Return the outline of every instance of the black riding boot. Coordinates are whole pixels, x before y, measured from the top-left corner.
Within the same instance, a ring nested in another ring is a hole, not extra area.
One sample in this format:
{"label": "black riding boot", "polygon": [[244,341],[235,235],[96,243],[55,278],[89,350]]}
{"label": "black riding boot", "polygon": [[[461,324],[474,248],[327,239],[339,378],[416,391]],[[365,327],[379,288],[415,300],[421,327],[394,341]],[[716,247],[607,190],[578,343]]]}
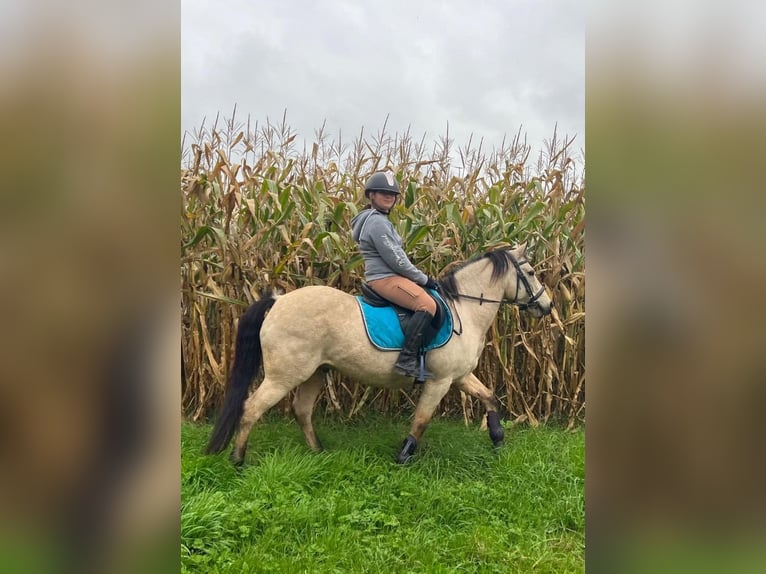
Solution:
{"label": "black riding boot", "polygon": [[[430,331],[429,327],[433,317],[428,311],[419,311],[414,313],[409,322],[406,329],[403,347],[395,365],[396,372],[403,375],[419,379],[421,378],[420,367],[420,359],[419,355],[421,347],[425,344],[424,335]],[[423,379],[432,378],[432,374],[424,369],[423,375]]]}

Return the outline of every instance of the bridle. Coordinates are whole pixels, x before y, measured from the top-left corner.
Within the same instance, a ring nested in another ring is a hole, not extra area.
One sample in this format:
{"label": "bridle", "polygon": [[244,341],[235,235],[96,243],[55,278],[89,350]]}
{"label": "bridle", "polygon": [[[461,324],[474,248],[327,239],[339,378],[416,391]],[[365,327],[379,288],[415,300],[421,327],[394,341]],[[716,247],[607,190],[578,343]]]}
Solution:
{"label": "bridle", "polygon": [[[526,276],[521,269],[521,265],[529,262],[525,259],[519,261],[511,254],[509,253],[511,261],[515,268],[517,277],[516,290],[513,300],[504,298],[499,300],[485,298],[482,292],[479,297],[471,295],[456,293],[455,296],[461,298],[478,301],[481,306],[484,303],[510,304],[519,307],[519,309],[524,310],[534,307],[540,308],[539,299],[545,291],[544,286],[541,285],[540,289],[534,294],[530,283]],[[526,302],[521,303],[517,302],[520,284],[523,284],[530,297]]]}

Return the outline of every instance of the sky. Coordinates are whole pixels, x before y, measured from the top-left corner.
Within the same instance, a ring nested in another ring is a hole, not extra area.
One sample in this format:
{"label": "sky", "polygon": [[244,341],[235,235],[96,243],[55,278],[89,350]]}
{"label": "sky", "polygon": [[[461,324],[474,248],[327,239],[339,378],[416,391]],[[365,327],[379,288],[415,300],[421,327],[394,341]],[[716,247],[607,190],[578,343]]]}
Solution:
{"label": "sky", "polygon": [[375,134],[386,124],[388,134],[409,132],[416,140],[436,141],[447,134],[458,146],[484,139],[484,149],[499,147],[504,137],[509,141],[520,130],[535,149],[557,131],[558,137],[575,136],[575,149],[584,149],[584,83],[585,9],[584,0],[332,0],[312,1],[290,0],[182,0],[182,132],[198,128],[206,116],[208,125],[218,112],[227,119],[237,104],[236,118],[278,124],[286,112],[287,122],[300,138],[313,142],[315,131],[325,123],[328,135],[350,141],[361,133]]}

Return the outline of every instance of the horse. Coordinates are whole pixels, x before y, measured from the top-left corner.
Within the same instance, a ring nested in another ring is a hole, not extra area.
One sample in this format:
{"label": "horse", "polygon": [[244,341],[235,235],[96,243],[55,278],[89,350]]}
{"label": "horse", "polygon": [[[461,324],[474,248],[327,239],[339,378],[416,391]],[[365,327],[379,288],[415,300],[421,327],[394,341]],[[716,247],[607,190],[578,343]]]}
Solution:
{"label": "horse", "polygon": [[[236,433],[230,459],[236,467],[244,462],[248,438],[254,424],[292,390],[296,390],[292,405],[295,416],[311,449],[318,452],[324,450],[311,422],[314,405],[324,385],[326,369],[332,368],[364,384],[381,388],[404,388],[413,384],[413,379],[394,372],[397,353],[378,350],[368,339],[357,299],[349,293],[327,286],[306,286],[282,295],[266,293],[243,314],[238,325],[234,358],[223,401],[206,449],[207,454],[216,454],[224,450]],[[438,281],[439,289],[454,318],[453,335],[446,344],[427,353],[425,363],[432,376],[423,385],[409,433],[395,459],[401,465],[410,461],[438,405],[452,385],[481,401],[486,410],[490,438],[496,447],[503,444],[504,434],[498,415],[499,405],[492,392],[473,374],[484,346],[485,336],[503,303],[513,304],[539,318],[551,313],[554,302],[527,260],[525,243],[514,248],[504,247],[493,249],[456,266]],[[248,393],[251,383],[262,366],[264,379],[254,392]]]}

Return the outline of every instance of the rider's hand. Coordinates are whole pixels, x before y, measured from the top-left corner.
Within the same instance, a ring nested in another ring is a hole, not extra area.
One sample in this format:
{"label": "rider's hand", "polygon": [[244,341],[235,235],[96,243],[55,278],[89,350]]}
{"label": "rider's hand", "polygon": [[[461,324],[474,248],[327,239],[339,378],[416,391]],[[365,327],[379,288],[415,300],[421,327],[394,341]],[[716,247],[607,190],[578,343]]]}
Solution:
{"label": "rider's hand", "polygon": [[428,289],[439,290],[439,285],[437,281],[430,277],[428,277],[427,281],[424,286],[424,287]]}

